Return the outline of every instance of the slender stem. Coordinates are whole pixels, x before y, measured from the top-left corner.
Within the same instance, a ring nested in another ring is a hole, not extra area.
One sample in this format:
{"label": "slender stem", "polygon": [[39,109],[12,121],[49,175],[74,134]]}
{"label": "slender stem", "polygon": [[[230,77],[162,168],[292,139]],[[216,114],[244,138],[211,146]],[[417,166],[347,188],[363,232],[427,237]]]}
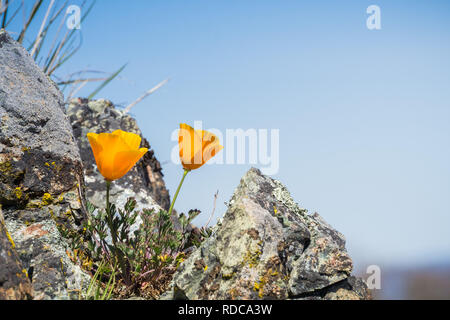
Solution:
{"label": "slender stem", "polygon": [[110,195],[111,181],[107,180],[106,181],[106,210],[108,223],[111,234],[111,236],[114,247],[116,246],[116,243],[117,239],[115,231],[113,227],[113,219],[110,206]]}
{"label": "slender stem", "polygon": [[111,181],[107,180],[106,181],[106,204],[107,222],[109,227],[113,245],[113,253],[114,255],[118,261],[124,278],[125,283],[129,284],[129,279],[128,275],[126,271],[125,264],[120,249],[117,248],[117,230],[115,230],[113,223],[113,212],[111,212],[110,195]]}
{"label": "slender stem", "polygon": [[107,180],[105,180],[106,182],[106,209],[109,213],[109,201],[110,191],[111,181]]}
{"label": "slender stem", "polygon": [[170,207],[168,213],[170,217],[176,200],[182,185],[186,176],[189,171],[190,170],[185,169],[183,175],[183,176],[177,189],[173,199]]}

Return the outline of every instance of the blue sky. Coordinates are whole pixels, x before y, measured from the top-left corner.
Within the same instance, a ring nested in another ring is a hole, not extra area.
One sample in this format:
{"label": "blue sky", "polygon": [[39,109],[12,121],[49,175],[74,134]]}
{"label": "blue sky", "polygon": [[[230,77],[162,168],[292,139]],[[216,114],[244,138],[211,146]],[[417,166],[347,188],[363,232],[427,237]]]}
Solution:
{"label": "blue sky", "polygon": [[[109,85],[98,95],[125,106],[163,79],[170,77],[170,82],[156,93],[134,108],[132,112],[161,162],[170,161],[170,153],[175,144],[170,135],[180,122],[192,123],[201,120],[205,129],[280,129],[280,170],[274,177],[286,185],[298,203],[312,212],[316,211],[347,237],[347,247],[357,265],[370,264],[411,266],[450,260],[450,125],[450,3],[446,1],[198,1],[147,1],[99,0],[82,27],[83,47],[60,74],[89,68],[111,72],[128,63],[120,78]],[[226,212],[224,201],[228,201],[239,181],[251,165],[210,165],[188,175],[176,205],[179,212],[198,207],[203,213],[195,223],[205,223],[212,208],[214,192],[219,189],[217,216]],[[181,167],[169,162],[163,165],[166,184],[173,196],[182,173]],[[366,8],[373,3],[381,7],[381,30],[368,30]],[[80,94],[87,95],[94,88],[90,87]]]}

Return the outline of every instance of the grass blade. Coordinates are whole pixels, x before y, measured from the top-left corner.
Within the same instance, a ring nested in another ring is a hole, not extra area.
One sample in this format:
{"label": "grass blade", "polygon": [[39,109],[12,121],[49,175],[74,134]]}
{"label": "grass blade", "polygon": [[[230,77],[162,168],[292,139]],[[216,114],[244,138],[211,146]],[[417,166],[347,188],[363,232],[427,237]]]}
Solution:
{"label": "grass blade", "polygon": [[[112,273],[106,286],[103,294],[101,298],[101,300],[105,300],[105,297],[108,301],[109,300],[115,285],[115,277],[116,271],[116,267],[115,265]],[[111,281],[114,279],[113,283],[111,285]]]}
{"label": "grass blade", "polygon": [[1,25],[1,29],[4,29],[5,27],[7,17],[9,2],[9,0],[6,0],[5,3],[5,9],[2,8],[1,14],[2,12],[3,16],[2,23]]}
{"label": "grass blade", "polygon": [[15,17],[18,13],[22,7],[23,5],[23,3],[21,3],[14,13],[11,16],[6,23],[4,27],[5,28],[7,28],[9,24],[10,24],[12,20],[13,21]]}
{"label": "grass blade", "polygon": [[126,66],[128,64],[125,64],[118,70],[103,82],[94,92],[89,95],[88,99],[92,99],[94,97],[110,82],[121,73]]}
{"label": "grass blade", "polygon": [[[42,34],[42,38],[35,54],[36,55],[35,60],[39,55],[41,50],[48,33],[49,28],[51,27],[56,20],[61,14],[63,10],[67,5],[67,0],[56,12],[49,21],[47,25],[45,27]],[[65,20],[65,16],[61,19],[61,23],[64,24]],[[59,28],[56,34],[56,39],[58,35],[60,30]],[[48,51],[50,52],[53,50],[53,45],[52,49]],[[28,48],[29,51],[32,48]]]}
{"label": "grass blade", "polygon": [[89,298],[90,294],[94,284],[97,282],[97,279],[99,276],[100,271],[103,267],[103,261],[102,261],[99,266],[96,272],[90,282],[88,288],[86,292],[86,298]]}
{"label": "grass blade", "polygon": [[27,31],[29,26],[33,20],[41,5],[43,1],[44,0],[36,0],[34,4],[31,12],[29,17],[24,26],[17,40],[18,42],[22,44],[23,40],[24,40],[26,31]]}

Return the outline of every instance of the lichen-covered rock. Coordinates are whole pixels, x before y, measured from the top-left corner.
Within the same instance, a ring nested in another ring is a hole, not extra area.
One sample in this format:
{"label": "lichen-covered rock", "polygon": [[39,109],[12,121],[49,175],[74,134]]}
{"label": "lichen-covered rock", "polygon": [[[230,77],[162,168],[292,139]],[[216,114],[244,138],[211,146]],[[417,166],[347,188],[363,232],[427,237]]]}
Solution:
{"label": "lichen-covered rock", "polygon": [[142,138],[141,146],[150,149],[126,175],[112,184],[111,193],[111,201],[115,203],[117,207],[123,207],[128,197],[134,197],[138,203],[136,209],[151,208],[158,210],[160,207],[167,210],[170,205],[169,193],[165,186],[161,167],[159,162],[154,155],[147,140],[143,136],[135,120],[131,116],[124,114],[109,101],[101,99],[100,100],[74,99],[70,102],[67,110],[80,151],[85,171],[86,191],[86,198],[97,207],[105,208],[105,184],[104,179],[97,169],[95,160],[86,134],[90,132],[98,133],[105,132],[111,132],[118,129],[139,134]]}
{"label": "lichen-covered rock", "polygon": [[310,215],[295,203],[286,189],[281,183],[263,175],[256,169],[251,169],[242,179],[231,200],[221,223],[216,228],[216,232],[208,239],[182,263],[173,278],[172,291],[162,297],[176,299],[365,299],[369,297],[367,288],[363,282],[350,276],[352,271],[352,261],[346,251],[344,237],[325,222],[317,213]]}
{"label": "lichen-covered rock", "polygon": [[31,299],[32,295],[32,287],[26,269],[24,269],[20,260],[15,250],[15,244],[13,241],[4,224],[2,214],[0,208],[0,284],[0,300],[16,300]]}
{"label": "lichen-covered rock", "polygon": [[0,198],[6,227],[14,242],[23,267],[28,272],[34,291],[34,299],[65,299],[79,296],[75,290],[81,290],[90,279],[79,267],[71,262],[67,256],[68,242],[58,230],[64,230],[77,232],[86,212],[82,209],[83,187],[83,171],[80,156],[64,106],[62,94],[57,87],[41,70],[21,45],[16,42],[4,31],[0,31]]}

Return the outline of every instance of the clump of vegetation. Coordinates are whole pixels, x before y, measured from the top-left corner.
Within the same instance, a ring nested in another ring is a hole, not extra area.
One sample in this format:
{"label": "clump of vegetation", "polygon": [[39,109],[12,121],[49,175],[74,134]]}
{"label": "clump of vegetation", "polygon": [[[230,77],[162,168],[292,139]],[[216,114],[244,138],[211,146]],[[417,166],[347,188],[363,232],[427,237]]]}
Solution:
{"label": "clump of vegetation", "polygon": [[[147,298],[156,298],[166,290],[174,272],[187,256],[186,250],[193,245],[200,245],[205,239],[204,235],[212,234],[210,228],[204,228],[204,233],[193,235],[192,228],[188,231],[191,222],[201,212],[197,210],[191,210],[187,216],[181,214],[179,220],[181,227],[176,229],[170,215],[164,210],[155,211],[146,208],[140,214],[142,222],[136,231],[130,232],[131,227],[136,223],[139,211],[135,210],[136,202],[133,198],[129,198],[123,209],[116,209],[115,205],[110,206],[111,213],[113,218],[111,224],[113,230],[109,229],[107,212],[94,207],[91,203],[87,203],[87,207],[90,218],[84,223],[82,234],[72,235],[73,245],[71,257],[75,260],[86,270],[94,274],[85,298],[90,299],[124,298],[131,296],[139,296]],[[116,238],[112,240],[112,233]]]}
{"label": "clump of vegetation", "polygon": [[[183,214],[178,216],[179,227],[175,227],[172,214],[175,202],[187,173],[200,167],[223,148],[216,137],[207,131],[196,130],[182,123],[180,127],[180,155],[184,169],[184,173],[168,211],[144,209],[140,212],[136,210],[136,202],[134,198],[129,198],[123,208],[117,208],[115,204],[110,202],[110,190],[112,182],[124,176],[149,149],[140,147],[141,137],[136,134],[119,130],[109,133],[91,133],[87,134],[99,171],[105,179],[106,191],[106,209],[97,209],[89,202],[86,206],[88,218],[85,222],[81,233],[63,230],[73,239],[73,258],[78,258],[81,265],[95,272],[85,297],[89,299],[107,299],[111,297],[124,298],[133,295],[149,298],[155,298],[166,289],[175,271],[187,256],[189,247],[199,246],[213,231],[206,226],[200,229],[191,227],[192,220],[200,214],[200,210],[189,210],[187,217]],[[205,154],[205,149],[209,154],[196,165],[193,155],[200,153]],[[135,225],[140,215],[142,222],[135,231],[131,233],[131,228]],[[187,144],[191,138],[200,140],[193,146]]]}

